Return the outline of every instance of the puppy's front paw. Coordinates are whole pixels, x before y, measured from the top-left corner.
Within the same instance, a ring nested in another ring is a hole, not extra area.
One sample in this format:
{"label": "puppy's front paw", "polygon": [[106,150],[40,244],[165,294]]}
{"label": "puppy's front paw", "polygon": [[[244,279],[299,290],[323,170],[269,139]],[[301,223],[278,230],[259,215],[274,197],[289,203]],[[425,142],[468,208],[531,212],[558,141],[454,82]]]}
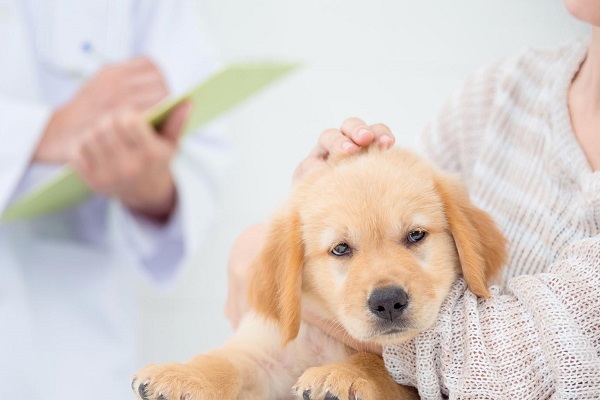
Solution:
{"label": "puppy's front paw", "polygon": [[239,391],[239,381],[237,372],[233,366],[224,360],[207,358],[204,360],[196,361],[190,364],[173,364],[150,365],[141,369],[132,379],[132,388],[138,399],[145,400],[213,400],[236,399]]}
{"label": "puppy's front paw", "polygon": [[375,383],[368,380],[359,374],[352,366],[341,364],[334,364],[320,367],[314,367],[305,371],[293,388],[293,392],[297,399],[310,400],[377,400],[385,398],[377,389]]}
{"label": "puppy's front paw", "polygon": [[391,377],[386,369],[382,358],[373,354],[365,353],[357,353],[349,358],[347,362],[311,368],[305,371],[292,390],[297,399],[308,400],[409,400],[419,399],[418,392],[413,388],[398,385]]}

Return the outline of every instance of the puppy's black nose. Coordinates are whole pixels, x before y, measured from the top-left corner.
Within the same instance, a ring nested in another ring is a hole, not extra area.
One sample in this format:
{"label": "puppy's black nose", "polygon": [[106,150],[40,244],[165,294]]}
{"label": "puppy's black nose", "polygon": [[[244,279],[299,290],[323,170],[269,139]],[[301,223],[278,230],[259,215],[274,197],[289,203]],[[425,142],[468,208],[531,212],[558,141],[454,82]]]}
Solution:
{"label": "puppy's black nose", "polygon": [[408,295],[400,286],[388,286],[373,290],[368,300],[368,306],[372,313],[378,317],[392,322],[402,314],[408,303]]}

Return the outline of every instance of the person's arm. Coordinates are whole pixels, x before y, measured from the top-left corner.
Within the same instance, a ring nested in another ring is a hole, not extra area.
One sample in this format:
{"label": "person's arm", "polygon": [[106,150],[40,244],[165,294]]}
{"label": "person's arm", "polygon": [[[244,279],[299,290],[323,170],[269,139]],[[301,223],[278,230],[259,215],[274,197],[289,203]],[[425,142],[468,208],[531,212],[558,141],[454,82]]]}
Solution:
{"label": "person's arm", "polygon": [[[471,398],[534,399],[555,397],[560,398],[596,398],[600,384],[600,316],[598,309],[600,298],[600,236],[569,243],[566,251],[541,273],[518,276],[509,280],[502,289],[494,288],[490,299],[476,298],[461,280],[457,282],[444,305],[435,326],[408,342],[384,348],[383,355],[389,371],[397,382],[417,387],[422,398]],[[469,79],[464,87],[451,98],[437,118],[428,126],[422,139],[423,154],[440,167],[460,174],[471,189],[482,182],[472,178],[479,157],[502,149],[488,147],[495,143],[506,119],[506,108],[494,106],[494,102],[507,103],[506,96],[514,82],[503,79],[503,68],[510,70],[511,64],[502,63],[478,72]],[[507,268],[524,268],[524,265],[508,265]]]}
{"label": "person's arm", "polygon": [[33,166],[51,170],[69,162],[71,153],[87,131],[101,120],[123,108],[128,108],[141,112],[166,96],[166,87],[158,71],[151,61],[146,58],[140,57],[116,64],[106,66],[84,84],[71,100],[53,109],[44,105],[21,101],[13,97],[0,95],[0,137],[6,145],[0,150],[4,164],[0,170],[3,175],[0,185],[0,206],[4,209],[10,198],[15,199],[39,180],[40,176],[26,182],[22,179],[27,169]]}
{"label": "person's arm", "polygon": [[[224,168],[228,151],[228,145],[223,135],[223,127],[213,124],[198,132],[194,132],[183,138],[170,169],[173,178],[175,199],[174,207],[169,217],[160,223],[136,212],[122,203],[116,205],[118,225],[129,244],[129,248],[155,280],[164,281],[173,276],[184,259],[195,252],[204,238],[214,218],[219,177]],[[175,3],[167,2],[139,2],[134,15],[135,36],[134,51],[136,55],[148,57],[158,66],[172,96],[182,93],[214,72],[217,66],[213,52],[200,30],[199,12],[196,1],[184,0]]]}
{"label": "person's arm", "polygon": [[490,299],[478,299],[468,290],[462,280],[456,284],[441,311],[436,325],[409,342],[384,348],[384,357],[388,370],[397,382],[417,387],[422,398],[441,398],[442,394],[451,393],[452,398],[499,398],[532,399],[555,397],[560,398],[596,398],[600,384],[600,236],[572,243],[557,261],[548,268],[548,272],[531,276],[521,276],[511,279],[502,291],[495,289]]}
{"label": "person's arm", "polygon": [[219,176],[219,171],[223,171],[228,148],[220,134],[223,130],[215,126],[185,139],[179,147],[178,153],[171,164],[171,173],[174,178],[176,201],[168,219],[158,222],[134,211],[120,202],[115,202],[116,220],[119,230],[123,233],[129,249],[140,262],[151,278],[157,282],[166,282],[173,277],[186,257],[195,253],[206,235],[215,215]]}

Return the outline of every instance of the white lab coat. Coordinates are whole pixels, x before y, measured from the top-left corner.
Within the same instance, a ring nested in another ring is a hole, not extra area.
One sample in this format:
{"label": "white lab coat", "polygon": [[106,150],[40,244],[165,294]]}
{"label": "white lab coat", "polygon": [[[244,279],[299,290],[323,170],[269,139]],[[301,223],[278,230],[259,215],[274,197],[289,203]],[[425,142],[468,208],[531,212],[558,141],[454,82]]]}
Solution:
{"label": "white lab coat", "polygon": [[[136,265],[156,281],[167,281],[185,256],[191,252],[204,235],[214,208],[215,173],[220,169],[226,146],[221,136],[211,129],[186,138],[173,169],[178,186],[179,202],[175,215],[166,227],[158,227],[131,215],[114,201],[96,196],[74,209],[33,220],[0,225],[0,398],[14,400],[127,399],[132,397],[128,381],[134,370],[136,316],[131,282]],[[210,51],[201,39],[197,21],[198,11],[194,0],[0,0],[0,156],[0,213],[11,201],[56,173],[56,166],[30,165],[31,156],[53,108],[69,99],[85,79],[105,63],[123,60],[135,55],[147,54],[157,62],[165,75],[172,92],[180,92],[210,73],[215,67]]]}

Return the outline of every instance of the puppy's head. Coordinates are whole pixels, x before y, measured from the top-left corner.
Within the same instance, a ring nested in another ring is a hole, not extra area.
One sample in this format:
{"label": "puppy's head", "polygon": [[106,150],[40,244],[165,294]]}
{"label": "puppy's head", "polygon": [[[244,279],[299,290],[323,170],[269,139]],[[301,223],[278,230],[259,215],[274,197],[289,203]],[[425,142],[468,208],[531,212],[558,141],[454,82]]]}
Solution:
{"label": "puppy's head", "polygon": [[300,324],[302,301],[307,302],[326,319],[340,323],[355,339],[383,344],[410,338],[433,324],[443,301],[456,278],[462,274],[471,291],[482,297],[489,296],[488,283],[498,272],[504,260],[504,239],[488,215],[471,204],[461,183],[454,177],[436,170],[411,153],[394,149],[383,153],[375,150],[334,162],[325,169],[311,175],[298,184],[282,211],[274,218],[266,244],[256,261],[256,274],[250,286],[250,304],[257,311],[279,323],[285,343],[296,338]]}

